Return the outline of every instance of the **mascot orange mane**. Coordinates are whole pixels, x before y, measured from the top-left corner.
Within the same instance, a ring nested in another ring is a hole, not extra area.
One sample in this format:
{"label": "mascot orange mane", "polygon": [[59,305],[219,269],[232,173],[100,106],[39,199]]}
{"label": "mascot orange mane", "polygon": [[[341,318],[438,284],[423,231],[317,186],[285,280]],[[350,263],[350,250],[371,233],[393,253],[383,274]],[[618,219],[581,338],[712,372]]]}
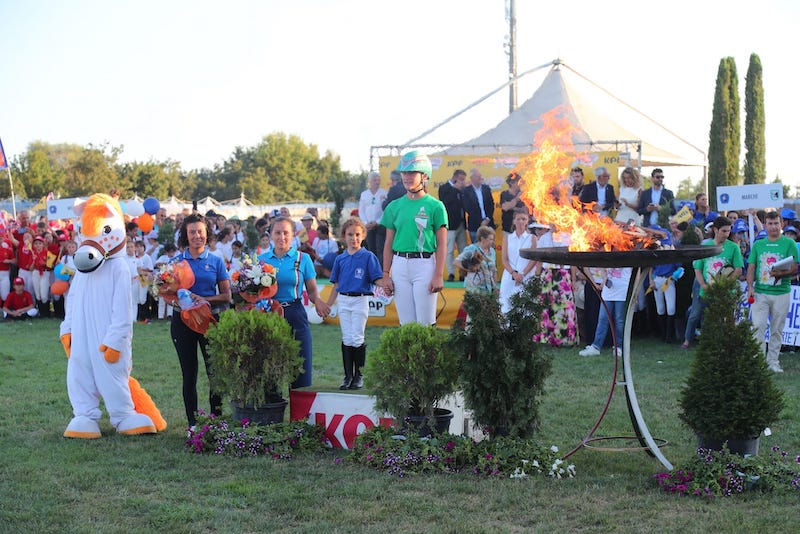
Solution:
{"label": "mascot orange mane", "polygon": [[101,416],[99,401],[103,399],[111,424],[119,433],[129,435],[158,432],[166,428],[166,423],[149,396],[130,375],[132,360],[131,348],[133,319],[131,308],[130,274],[124,259],[126,238],[123,212],[118,202],[108,195],[96,194],[74,207],[75,214],[81,217],[81,244],[74,256],[75,274],[67,301],[65,318],[60,327],[61,340],[68,357],[67,386],[74,417],[69,423],[64,433],[64,437],[89,439],[102,437],[98,422]]}

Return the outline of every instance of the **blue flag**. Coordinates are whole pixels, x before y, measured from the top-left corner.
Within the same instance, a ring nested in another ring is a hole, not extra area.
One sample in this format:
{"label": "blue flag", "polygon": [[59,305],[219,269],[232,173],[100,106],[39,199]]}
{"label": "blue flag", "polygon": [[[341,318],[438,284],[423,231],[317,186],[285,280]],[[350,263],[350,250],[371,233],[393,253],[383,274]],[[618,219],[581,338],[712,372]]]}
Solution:
{"label": "blue flag", "polygon": [[4,151],[2,144],[2,142],[0,139],[0,170],[6,169],[8,166],[7,160]]}

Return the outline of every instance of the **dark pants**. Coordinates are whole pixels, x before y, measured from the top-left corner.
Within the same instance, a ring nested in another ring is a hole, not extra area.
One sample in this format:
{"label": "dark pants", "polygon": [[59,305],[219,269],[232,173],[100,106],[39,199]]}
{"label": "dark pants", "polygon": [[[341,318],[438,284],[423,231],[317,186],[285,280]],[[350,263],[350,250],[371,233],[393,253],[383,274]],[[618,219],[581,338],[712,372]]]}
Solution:
{"label": "dark pants", "polygon": [[380,225],[378,225],[367,231],[366,241],[367,249],[374,253],[377,257],[382,268],[383,266],[383,251],[386,234],[386,228]]}
{"label": "dark pants", "polygon": [[[183,396],[186,413],[189,426],[196,425],[196,413],[198,409],[197,381],[199,368],[197,352],[198,344],[202,354],[207,375],[210,382],[213,375],[207,350],[208,342],[205,336],[195,332],[186,326],[180,317],[180,313],[177,309],[173,314],[171,325],[171,336],[178,356],[182,374]],[[218,416],[222,412],[222,396],[209,388],[209,401],[210,411]]]}
{"label": "dark pants", "polygon": [[303,359],[303,368],[304,372],[290,385],[291,389],[310,386],[312,383],[312,342],[311,333],[306,312],[301,300],[299,299],[284,307],[284,316],[292,328],[294,338],[300,342],[300,355]]}
{"label": "dark pants", "polygon": [[591,282],[587,281],[584,287],[584,311],[583,315],[584,331],[588,344],[592,343],[594,339],[598,323],[598,319],[601,308],[601,304],[600,299],[596,292],[593,288]]}

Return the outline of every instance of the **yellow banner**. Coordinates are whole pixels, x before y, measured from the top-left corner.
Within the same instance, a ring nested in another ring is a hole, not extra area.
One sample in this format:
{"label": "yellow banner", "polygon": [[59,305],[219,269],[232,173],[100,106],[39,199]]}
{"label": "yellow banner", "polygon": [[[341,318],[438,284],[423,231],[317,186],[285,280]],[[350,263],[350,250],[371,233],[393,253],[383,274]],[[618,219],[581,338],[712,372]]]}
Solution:
{"label": "yellow banner", "polygon": [[[430,156],[433,171],[433,175],[428,185],[428,193],[438,198],[438,190],[440,186],[449,180],[457,169],[464,170],[468,176],[471,169],[476,168],[480,171],[484,179],[484,183],[490,187],[497,203],[501,191],[507,189],[506,178],[516,167],[520,159],[525,154],[499,154],[501,155]],[[594,180],[594,170],[599,167],[606,167],[612,176],[611,182],[617,190],[620,158],[617,152],[594,152],[587,154],[576,155],[573,163],[570,167],[580,166],[584,172],[584,183],[588,183]],[[400,156],[387,156],[380,158],[379,165],[382,187],[387,189],[390,185],[390,172],[398,167]],[[570,168],[564,170],[564,177],[569,176]]]}

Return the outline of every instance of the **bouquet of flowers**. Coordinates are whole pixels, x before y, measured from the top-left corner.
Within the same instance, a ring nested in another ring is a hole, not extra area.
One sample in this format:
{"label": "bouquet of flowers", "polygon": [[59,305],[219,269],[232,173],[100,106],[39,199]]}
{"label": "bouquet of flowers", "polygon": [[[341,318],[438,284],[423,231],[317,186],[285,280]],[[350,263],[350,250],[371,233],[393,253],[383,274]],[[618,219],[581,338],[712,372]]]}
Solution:
{"label": "bouquet of flowers", "polygon": [[242,299],[252,303],[273,297],[277,291],[277,270],[271,265],[265,262],[255,261],[248,255],[244,255],[242,259],[242,265],[238,270],[231,273],[231,291],[240,295]]}
{"label": "bouquet of flowers", "polygon": [[193,286],[195,281],[194,274],[186,260],[182,260],[177,262],[172,262],[161,265],[152,272],[151,292],[155,298],[160,297],[173,301],[177,299],[177,293],[178,289],[187,289]]}

